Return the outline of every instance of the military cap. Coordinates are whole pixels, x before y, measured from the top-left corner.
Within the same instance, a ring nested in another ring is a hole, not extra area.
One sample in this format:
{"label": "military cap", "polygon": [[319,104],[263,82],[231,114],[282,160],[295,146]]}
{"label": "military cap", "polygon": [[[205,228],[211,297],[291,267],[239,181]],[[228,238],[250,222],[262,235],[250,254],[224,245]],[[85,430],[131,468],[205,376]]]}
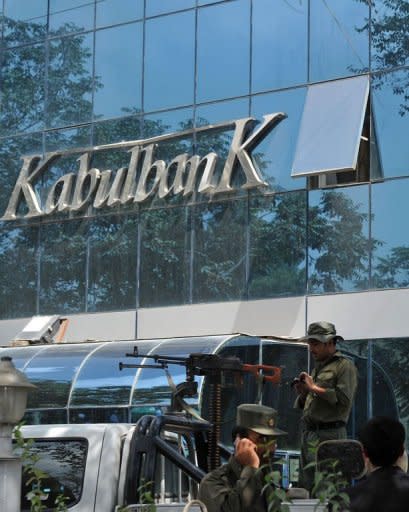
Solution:
{"label": "military cap", "polygon": [[257,404],[242,404],[238,406],[237,411],[236,423],[237,425],[254,431],[262,435],[273,436],[278,436],[287,435],[287,433],[275,427],[277,420],[277,411],[270,407]]}
{"label": "military cap", "polygon": [[326,343],[332,340],[338,341],[339,340],[343,340],[342,336],[337,335],[335,327],[332,323],[324,321],[317,322],[311,323],[308,327],[307,335],[299,339],[301,341],[319,340],[322,343]]}

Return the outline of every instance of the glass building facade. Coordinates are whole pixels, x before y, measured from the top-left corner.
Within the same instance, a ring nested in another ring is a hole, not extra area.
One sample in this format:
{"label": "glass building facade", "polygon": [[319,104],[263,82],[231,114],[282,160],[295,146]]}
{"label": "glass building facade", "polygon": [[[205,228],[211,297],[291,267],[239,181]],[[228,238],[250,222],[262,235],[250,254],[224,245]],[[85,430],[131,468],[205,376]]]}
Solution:
{"label": "glass building facade", "polygon": [[[370,386],[377,386],[371,364],[380,364],[390,378],[402,420],[409,422],[406,385],[409,327],[403,313],[396,322],[387,318],[388,304],[403,312],[409,283],[409,233],[405,220],[409,187],[409,95],[408,11],[404,0],[90,0],[1,0],[0,121],[0,326],[36,315],[80,315],[134,311],[138,321],[134,337],[144,332],[142,312],[157,312],[157,325],[164,310],[212,305],[221,312],[229,303],[256,304],[264,300],[284,308],[290,298],[303,300],[302,335],[309,320],[319,320],[321,306],[342,334],[351,322],[358,329],[345,337],[352,342],[349,350],[367,361]],[[75,368],[86,345],[47,357],[61,357]],[[270,129],[262,131],[268,114],[284,113]],[[228,187],[220,187],[229,158],[233,159]],[[133,161],[137,179],[123,198]],[[247,187],[251,167],[263,185]],[[386,327],[378,333],[371,327],[371,319],[383,319]],[[249,121],[238,140],[238,121],[252,118],[260,124]],[[371,400],[364,405],[369,415],[377,408]],[[194,175],[192,159],[196,156],[199,163]],[[363,328],[357,310],[367,317]],[[74,387],[73,403],[82,393]],[[250,136],[262,130],[254,144]]]}

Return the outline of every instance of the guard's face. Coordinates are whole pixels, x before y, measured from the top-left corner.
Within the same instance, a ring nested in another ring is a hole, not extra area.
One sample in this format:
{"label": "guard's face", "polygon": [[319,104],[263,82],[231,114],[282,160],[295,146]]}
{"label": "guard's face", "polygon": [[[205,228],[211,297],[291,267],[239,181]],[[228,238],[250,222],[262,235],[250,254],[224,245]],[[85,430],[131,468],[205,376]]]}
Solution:
{"label": "guard's face", "polygon": [[336,349],[333,341],[327,342],[328,343],[323,343],[317,340],[312,339],[308,341],[309,350],[314,360],[319,361],[324,361],[330,358],[334,353]]}
{"label": "guard's face", "polygon": [[249,430],[248,436],[250,440],[254,442],[257,446],[257,453],[261,459],[263,458],[267,458],[272,455],[275,451],[277,445],[275,437],[270,436],[265,436],[251,430]]}

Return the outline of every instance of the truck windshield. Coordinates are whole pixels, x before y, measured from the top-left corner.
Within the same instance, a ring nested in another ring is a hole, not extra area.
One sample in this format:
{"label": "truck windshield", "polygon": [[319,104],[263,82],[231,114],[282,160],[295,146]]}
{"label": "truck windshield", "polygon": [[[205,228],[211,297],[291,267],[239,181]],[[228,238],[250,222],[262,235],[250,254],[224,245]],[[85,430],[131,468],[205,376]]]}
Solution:
{"label": "truck windshield", "polygon": [[[34,466],[44,472],[46,476],[41,479],[42,503],[47,510],[56,508],[56,500],[58,496],[65,496],[65,503],[68,508],[72,506],[80,500],[82,491],[88,445],[87,440],[83,439],[48,439],[46,440],[35,440],[30,450],[33,453],[39,458]],[[28,483],[32,475],[23,471],[21,502],[21,508],[22,512],[31,511],[31,503],[27,497],[33,489],[34,483]]]}

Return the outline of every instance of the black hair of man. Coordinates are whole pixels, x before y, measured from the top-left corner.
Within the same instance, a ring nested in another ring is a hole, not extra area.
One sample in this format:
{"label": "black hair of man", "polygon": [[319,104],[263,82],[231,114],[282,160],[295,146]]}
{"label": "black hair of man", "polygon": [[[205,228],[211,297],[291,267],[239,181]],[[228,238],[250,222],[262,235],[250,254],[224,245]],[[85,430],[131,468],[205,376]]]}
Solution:
{"label": "black hair of man", "polygon": [[232,440],[234,444],[234,442],[237,436],[238,436],[242,439],[243,438],[247,438],[249,433],[247,428],[239,426],[235,426],[232,430]]}
{"label": "black hair of man", "polygon": [[405,438],[405,430],[403,426],[398,420],[389,417],[380,416],[371,418],[358,434],[358,438],[362,444],[365,452],[373,465],[384,467],[393,465],[398,458],[403,454]]}

